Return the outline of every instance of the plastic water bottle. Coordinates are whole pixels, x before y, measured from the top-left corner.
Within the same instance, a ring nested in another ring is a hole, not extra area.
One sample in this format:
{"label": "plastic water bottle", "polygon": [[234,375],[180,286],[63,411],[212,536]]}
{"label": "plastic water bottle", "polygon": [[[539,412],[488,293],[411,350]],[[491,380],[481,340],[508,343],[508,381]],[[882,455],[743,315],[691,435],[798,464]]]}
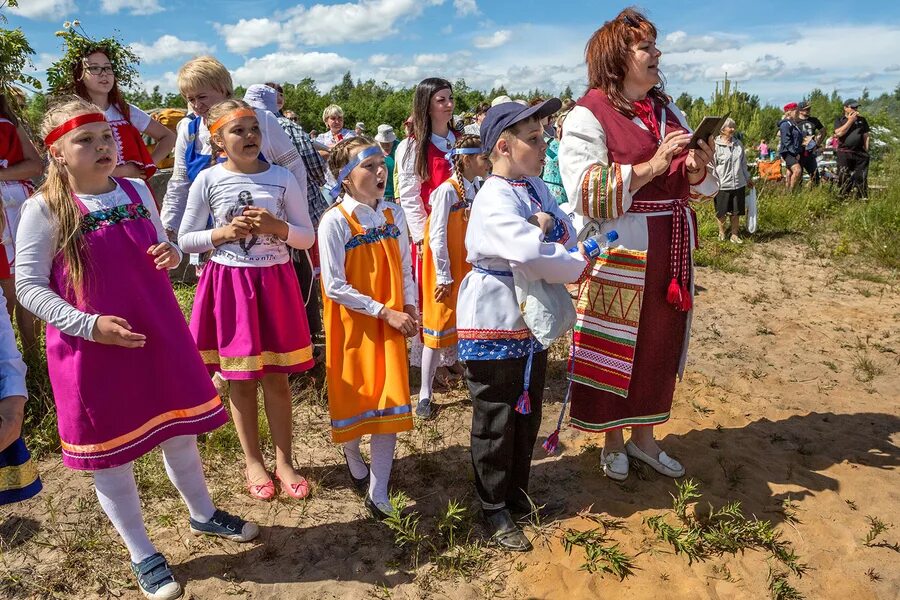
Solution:
{"label": "plastic water bottle", "polygon": [[[605,243],[601,246],[597,239],[598,236],[586,238],[582,243],[589,258],[593,259],[597,257],[610,247],[619,237],[615,229],[605,234]],[[571,253],[579,252],[577,245],[568,251],[573,252]]]}

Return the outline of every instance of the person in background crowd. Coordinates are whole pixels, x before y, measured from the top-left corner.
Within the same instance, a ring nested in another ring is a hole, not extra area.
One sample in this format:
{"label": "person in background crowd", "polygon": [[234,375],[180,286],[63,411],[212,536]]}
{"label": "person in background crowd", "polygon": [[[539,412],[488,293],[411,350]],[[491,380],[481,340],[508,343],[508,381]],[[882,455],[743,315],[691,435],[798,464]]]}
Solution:
{"label": "person in background crowd", "polygon": [[507,95],[501,95],[494,98],[491,102],[491,108],[500,104],[511,102],[514,101]]}
{"label": "person in background crowd", "polygon": [[464,130],[464,133],[472,135],[480,135],[480,126],[490,106],[489,104],[482,102],[475,108],[474,117],[474,122],[466,126]]}
{"label": "person in background crowd", "polygon": [[802,147],[802,132],[798,126],[799,112],[797,103],[792,102],[783,107],[784,113],[783,119],[779,123],[780,142],[779,147],[779,153],[787,169],[787,174],[785,179],[786,187],[792,191],[802,179],[802,169],[800,163],[800,155]]}
{"label": "person in background crowd", "polygon": [[362,136],[365,132],[365,127],[363,122],[357,122],[355,126],[355,128],[354,132],[356,136]]}
{"label": "person in background crowd", "polygon": [[730,215],[730,242],[737,244],[743,243],[738,234],[740,216],[745,215],[745,198],[746,188],[754,185],[752,181],[746,159],[745,151],[741,143],[735,136],[735,121],[729,117],[724,123],[720,134],[715,141],[715,149],[714,160],[720,184],[718,193],[715,199],[716,215],[719,230],[718,239],[723,242],[726,238],[725,227],[726,215]]}
{"label": "person in background crowd", "polygon": [[340,106],[333,104],[325,108],[323,112],[323,121],[328,128],[328,130],[316,137],[316,141],[330,148],[340,141],[348,137],[353,137],[355,133],[343,127],[344,123],[344,112]]}
{"label": "person in background crowd", "polygon": [[393,202],[394,198],[394,189],[395,153],[399,143],[392,127],[386,124],[382,124],[378,126],[377,134],[374,139],[379,145],[385,157],[385,166],[387,170],[387,176],[384,193],[384,200]]}
{"label": "person in background crowd", "polygon": [[288,110],[283,112],[283,116],[296,125],[302,130],[303,129],[298,117],[294,111]]}
{"label": "person in background crowd", "polygon": [[312,140],[316,140],[316,139],[318,136],[319,135],[317,130],[315,129],[311,129],[309,133],[309,135]]}
{"label": "person in background crowd", "polygon": [[819,184],[819,178],[817,159],[817,155],[820,151],[821,146],[825,136],[825,129],[820,120],[810,115],[811,107],[808,101],[800,102],[799,110],[799,119],[797,123],[803,134],[802,147],[800,157],[801,168],[809,175],[811,187]]}
{"label": "person in background crowd", "polygon": [[758,148],[758,156],[759,160],[769,160],[769,147],[767,143],[766,139],[761,139]]}
{"label": "person in background crowd", "polygon": [[548,141],[546,153],[546,160],[542,174],[542,178],[559,206],[568,202],[567,197],[559,169],[559,162],[558,158],[559,148],[559,143],[562,136],[563,123],[567,114],[566,112],[560,112],[556,118],[554,130],[556,136]]}
{"label": "person in background crowd", "polygon": [[275,90],[276,94],[276,110],[272,112],[278,117],[283,116],[282,110],[285,102],[283,88],[280,84],[273,82],[266,82],[265,85]]}
{"label": "person in background crowd", "polygon": [[858,198],[867,199],[867,178],[869,162],[870,128],[866,119],[859,114],[859,105],[857,101],[852,99],[846,101],[844,105],[844,115],[836,119],[834,124],[837,141],[837,160],[839,173],[840,193],[842,197],[848,197],[852,191]]}

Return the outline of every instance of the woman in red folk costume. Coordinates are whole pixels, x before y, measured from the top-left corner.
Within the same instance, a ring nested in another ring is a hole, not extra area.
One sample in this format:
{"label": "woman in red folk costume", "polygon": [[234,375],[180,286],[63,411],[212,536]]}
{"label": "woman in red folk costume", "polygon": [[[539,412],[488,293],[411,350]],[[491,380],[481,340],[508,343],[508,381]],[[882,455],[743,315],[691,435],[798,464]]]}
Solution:
{"label": "woman in red folk costume", "polygon": [[[452,175],[452,165],[447,155],[454,146],[459,133],[452,129],[454,102],[451,82],[440,78],[427,78],[417,85],[413,102],[413,119],[411,135],[400,143],[397,149],[398,197],[406,217],[412,242],[412,255],[413,273],[419,287],[419,306],[422,306],[421,247],[424,239],[426,223],[430,210],[429,199],[432,192]],[[438,350],[423,349],[422,336],[416,336],[411,344],[410,359],[412,364],[426,369],[430,360],[438,360],[441,367],[452,367],[461,376],[455,347]],[[423,406],[419,416],[431,416],[430,407]]]}
{"label": "woman in red folk costume", "polygon": [[[166,157],[175,146],[175,134],[141,110],[123,99],[118,85],[130,85],[137,74],[134,66],[140,61],[130,49],[114,38],[107,38],[95,41],[76,31],[81,25],[76,21],[56,34],[65,40],[66,54],[48,69],[48,81],[52,94],[73,93],[91,102],[103,110],[117,144],[117,165],[112,176],[148,179],[157,171],[156,163]],[[153,153],[149,152],[141,134],[146,134],[156,142]]]}
{"label": "woman in red folk costume", "polygon": [[35,350],[39,325],[33,316],[19,305],[16,299],[14,278],[15,264],[16,234],[23,204],[34,191],[31,179],[40,176],[43,171],[43,163],[36,149],[18,119],[10,101],[13,94],[7,91],[0,91],[0,199],[2,206],[0,217],[0,230],[2,234],[2,245],[0,249],[0,283],[11,319],[15,316],[27,358]]}
{"label": "woman in red folk costume", "polygon": [[[654,426],[669,419],[676,380],[683,372],[690,329],[693,289],[692,251],[697,241],[697,227],[690,201],[715,195],[718,187],[715,171],[708,163],[713,155],[713,137],[699,142],[699,148],[687,149],[692,135],[683,114],[663,91],[655,26],[636,10],[626,9],[596,32],[585,47],[590,88],[567,117],[559,153],[562,178],[571,203],[601,234],[616,230],[619,244],[597,260],[589,279],[580,285],[570,373],[571,387],[571,424],[577,429],[606,435],[602,457],[604,474],[619,481],[628,477],[629,458],[641,460],[666,476],[681,477],[684,467],[660,449],[654,438]],[[631,439],[625,445],[622,428],[631,427]]]}

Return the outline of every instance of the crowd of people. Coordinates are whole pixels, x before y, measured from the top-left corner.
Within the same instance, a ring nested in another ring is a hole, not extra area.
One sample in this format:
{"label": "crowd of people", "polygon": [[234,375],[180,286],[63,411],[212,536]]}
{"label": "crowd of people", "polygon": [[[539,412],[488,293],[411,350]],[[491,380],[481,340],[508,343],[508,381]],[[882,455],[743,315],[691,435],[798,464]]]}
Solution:
{"label": "crowd of people", "polygon": [[[532,549],[516,518],[532,510],[528,476],[541,419],[549,343],[573,329],[567,398],[571,427],[604,436],[600,467],[609,479],[625,480],[633,460],[670,477],[681,477],[687,469],[657,444],[655,427],[669,420],[674,390],[686,362],[694,294],[692,255],[698,236],[692,202],[715,197],[721,236],[739,244],[737,225],[750,179],[744,151],[729,120],[718,138],[694,140],[686,119],[663,89],[656,27],[635,9],[626,9],[595,32],[586,46],[589,91],[566,107],[556,97],[524,103],[503,96],[476,108],[473,124],[457,130],[451,82],[434,76],[417,85],[402,141],[388,124],[369,139],[364,122],[348,130],[339,105],[324,109],[322,133],[304,131],[287,109],[279,84],[260,82],[236,99],[230,73],[215,57],[189,60],[178,72],[178,88],[191,109],[174,134],[122,99],[118,84],[128,74],[127,55],[113,38],[93,42],[69,27],[50,106],[40,130],[44,161],[5,99],[0,107],[5,252],[0,253],[0,281],[27,350],[34,346],[34,317],[46,323],[47,364],[56,405],[64,465],[92,473],[99,503],[122,538],[141,591],[149,598],[176,598],[183,590],[145,529],[132,461],[161,446],[166,472],[187,506],[191,531],[244,543],[256,537],[260,527],[218,508],[209,496],[196,439],[232,419],[244,453],[246,492],[257,500],[308,498],[303,459],[293,454],[289,375],[308,371],[324,360],[332,441],[341,446],[349,479],[371,516],[383,521],[397,509],[388,498],[397,435],[440,413],[434,394],[439,375],[465,378],[472,401],[471,452],[476,491],[491,539],[508,551]],[[10,319],[0,319],[0,469],[14,467],[16,478],[1,478],[0,504],[36,495],[41,485],[21,435],[27,386]],[[183,317],[166,274],[189,256],[201,271],[189,323]],[[855,153],[867,144],[865,121],[850,102],[837,129],[849,170],[860,170]],[[792,173],[808,149],[798,107],[788,105],[779,148]],[[164,197],[156,200],[145,182],[171,150],[175,165]],[[257,392],[260,386],[275,457],[272,469],[260,449]],[[408,364],[421,369],[421,386],[413,407]],[[561,433],[557,428],[544,445],[552,452]],[[360,451],[362,436],[369,436],[369,463]],[[156,142],[152,153],[143,145],[142,133]],[[575,308],[565,285],[577,284]],[[219,396],[228,391],[230,416]]]}

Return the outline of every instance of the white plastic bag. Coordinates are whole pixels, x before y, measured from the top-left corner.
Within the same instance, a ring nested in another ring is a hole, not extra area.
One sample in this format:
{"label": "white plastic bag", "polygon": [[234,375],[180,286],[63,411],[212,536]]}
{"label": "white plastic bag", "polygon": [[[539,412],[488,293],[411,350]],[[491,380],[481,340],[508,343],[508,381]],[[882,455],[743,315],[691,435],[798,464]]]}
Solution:
{"label": "white plastic bag", "polygon": [[571,297],[564,284],[551,284],[541,280],[529,281],[514,270],[514,282],[517,299],[524,321],[538,342],[544,347],[549,347],[554,340],[563,335],[575,325],[577,316]]}
{"label": "white plastic bag", "polygon": [[758,206],[757,200],[758,200],[757,194],[755,188],[751,188],[748,193],[745,200],[747,219],[747,229],[751,234],[756,232],[757,228]]}

